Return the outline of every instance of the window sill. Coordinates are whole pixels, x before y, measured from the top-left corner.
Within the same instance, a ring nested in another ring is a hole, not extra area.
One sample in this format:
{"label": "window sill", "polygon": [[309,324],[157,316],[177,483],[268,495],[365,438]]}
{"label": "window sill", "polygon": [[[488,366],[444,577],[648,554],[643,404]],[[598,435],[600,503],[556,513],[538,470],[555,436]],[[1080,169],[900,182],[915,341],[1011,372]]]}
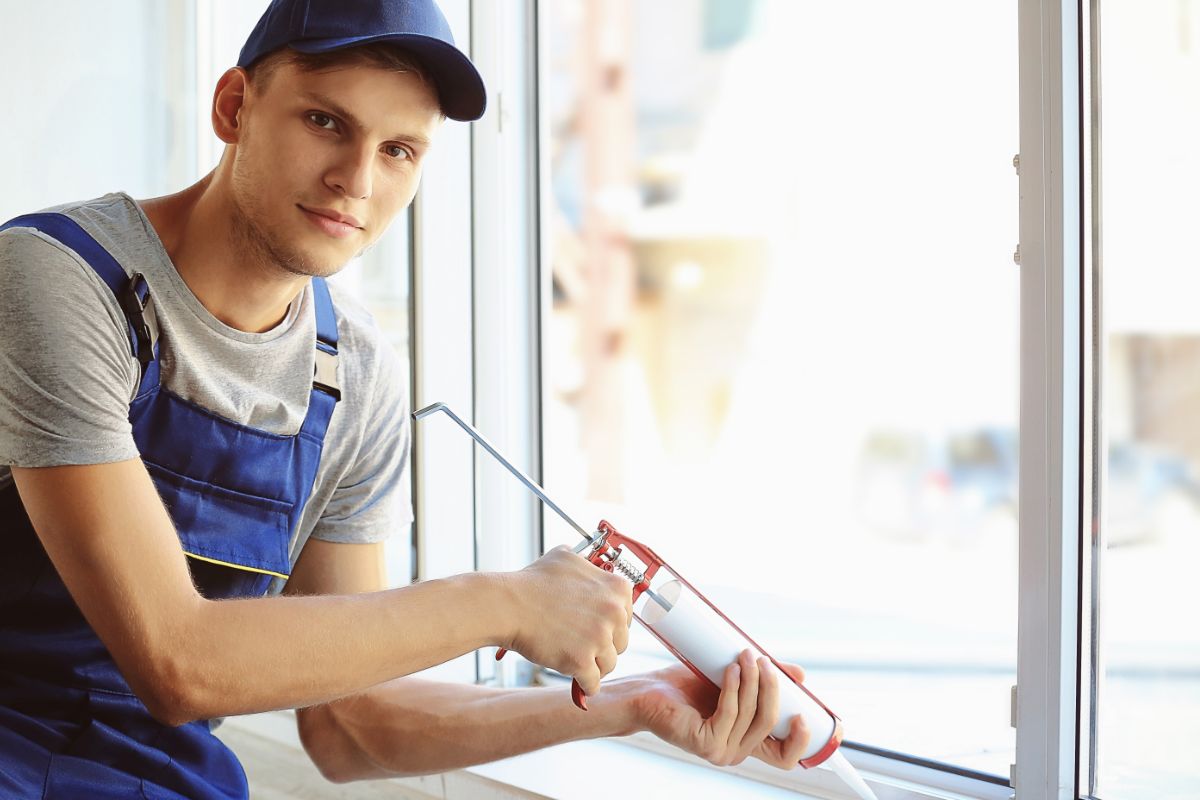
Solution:
{"label": "window sill", "polygon": [[[748,798],[752,800],[791,800],[828,797],[824,795],[803,795],[791,790],[755,783],[732,773],[669,758],[619,740],[596,740],[572,742],[487,764],[436,775],[343,785],[328,784],[318,777],[301,748],[292,712],[274,712],[227,719],[217,732],[241,757],[252,782],[252,796],[294,791],[298,783],[305,783],[305,798],[369,798],[396,797],[412,799],[462,800],[486,796],[492,800],[610,800],[616,787],[672,786],[672,796],[708,797],[713,796]],[[606,779],[595,780],[598,764]],[[262,755],[264,748],[271,750],[269,760]]]}
{"label": "window sill", "polygon": [[[307,798],[405,798],[409,800],[459,800],[483,796],[495,800],[608,800],[616,787],[671,786],[671,796],[748,798],[752,800],[839,800],[853,796],[830,771],[820,769],[802,772],[804,786],[796,786],[798,772],[786,773],[749,760],[741,768],[717,769],[644,733],[625,738],[572,742],[483,765],[436,775],[343,785],[328,784],[319,777],[301,748],[292,712],[277,712],[228,719],[217,732],[244,760],[254,796],[301,796]],[[889,777],[863,770],[863,775],[883,800],[1008,800],[1012,791],[994,785],[980,793],[927,787],[899,777]],[[604,772],[604,779],[596,779],[597,772]],[[303,795],[296,788],[303,784]]]}

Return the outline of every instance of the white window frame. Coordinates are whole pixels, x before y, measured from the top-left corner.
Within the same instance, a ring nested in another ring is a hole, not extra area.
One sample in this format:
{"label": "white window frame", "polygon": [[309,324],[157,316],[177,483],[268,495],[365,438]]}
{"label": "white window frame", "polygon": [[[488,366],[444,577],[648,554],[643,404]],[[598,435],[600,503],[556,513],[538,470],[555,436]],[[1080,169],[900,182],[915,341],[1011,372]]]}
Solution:
{"label": "white window frame", "polygon": [[[1081,8],[1069,0],[1017,0],[1020,100],[1021,426],[1018,687],[1014,695],[1017,758],[1011,776],[1020,798],[1078,798],[1079,755],[1081,490],[1084,438],[1082,183]],[[537,145],[546,136],[538,112],[536,56],[541,47],[539,5],[536,0],[503,3],[458,1],[442,3],[457,32],[469,17],[471,49],[489,87],[489,112],[472,127],[469,146],[455,132],[439,145],[438,181],[427,174],[415,215],[414,346],[417,402],[444,400],[471,417],[505,454],[537,478],[540,473],[540,332],[550,286],[537,210],[547,199],[548,169]],[[516,569],[541,552],[541,513],[508,474],[480,463],[461,431],[436,431],[427,423],[417,433],[418,528],[423,578],[469,569]],[[850,749],[847,756],[891,798],[1010,797],[1014,788]],[[840,787],[821,771],[780,773],[758,764],[735,770],[748,779],[824,796],[839,796]],[[528,680],[512,655],[509,672],[480,657],[476,679],[512,686]],[[648,735],[631,740],[665,755],[668,749]],[[470,190],[470,219],[465,221],[461,198]],[[464,146],[472,157],[469,176],[462,172]],[[471,237],[444,237],[445,230],[470,230]],[[459,504],[465,496],[474,498],[474,512]]]}
{"label": "white window frame", "polygon": [[[426,157],[421,186],[412,206],[411,344],[414,410],[434,402],[444,402],[467,420],[473,419],[474,408],[472,292],[472,207],[465,199],[471,197],[471,126],[447,120]],[[473,441],[440,415],[413,425],[412,455],[417,579],[424,580],[473,571],[477,566],[473,533],[475,524]],[[475,682],[477,654],[471,653],[422,672],[423,677],[459,682]],[[459,45],[468,50],[471,23],[469,0],[441,0],[440,5]]]}
{"label": "white window frame", "polygon": [[1020,189],[1021,361],[1018,658],[1015,710],[1017,737],[1013,783],[1018,796],[1070,800],[1078,797],[1078,740],[1080,672],[1080,545],[1083,527],[1081,487],[1084,446],[1082,173],[1081,5],[1067,0],[1019,0],[1020,96]]}
{"label": "white window frame", "polygon": [[[540,323],[541,285],[538,265],[541,248],[537,237],[538,145],[535,78],[528,45],[533,39],[533,7],[528,3],[472,3],[472,58],[489,88],[489,108],[474,126],[472,159],[474,224],[475,392],[476,425],[509,460],[535,479],[540,480]],[[478,569],[504,571],[520,569],[541,554],[541,515],[536,498],[495,461],[480,450],[476,473],[477,542]],[[528,685],[532,666],[514,652],[499,662],[481,657],[479,680],[501,686]]]}

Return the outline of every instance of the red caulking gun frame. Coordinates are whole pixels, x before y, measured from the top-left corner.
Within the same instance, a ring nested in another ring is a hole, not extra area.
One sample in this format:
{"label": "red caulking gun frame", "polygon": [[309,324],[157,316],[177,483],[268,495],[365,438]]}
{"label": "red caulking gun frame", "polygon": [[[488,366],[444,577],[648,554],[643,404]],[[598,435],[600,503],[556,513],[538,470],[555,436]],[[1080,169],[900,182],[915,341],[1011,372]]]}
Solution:
{"label": "red caulking gun frame", "polygon": [[[544,490],[500,454],[477,430],[454,414],[445,403],[435,403],[412,413],[417,420],[442,410],[586,540],[573,549],[601,569],[623,575],[633,583],[634,617],[691,671],[719,690],[725,668],[748,646],[768,658],[780,689],[780,718],[770,735],[779,740],[786,738],[793,715],[802,715],[812,738],[798,763],[807,768],[821,764],[833,755],[843,740],[842,721],[809,691],[780,668],[779,662],[748,636],[649,547],[617,531],[608,521],[601,521],[594,533],[588,533],[545,494]],[[577,681],[572,681],[572,700],[581,709],[587,711],[585,696]],[[500,660],[506,651],[501,648],[495,657]]]}

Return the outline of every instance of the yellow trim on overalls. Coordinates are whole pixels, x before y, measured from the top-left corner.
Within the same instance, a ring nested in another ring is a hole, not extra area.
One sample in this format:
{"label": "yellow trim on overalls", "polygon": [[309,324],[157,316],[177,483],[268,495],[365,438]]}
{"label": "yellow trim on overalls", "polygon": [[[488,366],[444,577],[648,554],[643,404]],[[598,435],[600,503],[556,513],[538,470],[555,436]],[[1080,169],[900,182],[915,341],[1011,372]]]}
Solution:
{"label": "yellow trim on overalls", "polygon": [[288,579],[289,575],[263,569],[255,568],[201,556],[184,550],[186,556],[199,560],[215,564],[245,571],[269,575],[283,579]]}

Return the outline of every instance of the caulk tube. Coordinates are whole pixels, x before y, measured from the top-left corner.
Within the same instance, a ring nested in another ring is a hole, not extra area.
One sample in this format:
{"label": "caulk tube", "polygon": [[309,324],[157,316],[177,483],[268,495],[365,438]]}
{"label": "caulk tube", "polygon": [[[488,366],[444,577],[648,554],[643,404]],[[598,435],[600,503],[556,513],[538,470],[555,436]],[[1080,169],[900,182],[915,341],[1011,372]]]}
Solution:
{"label": "caulk tube", "polygon": [[768,670],[775,676],[780,695],[780,717],[770,735],[781,740],[787,737],[793,716],[801,715],[810,734],[810,742],[798,761],[806,768],[816,766],[830,757],[842,742],[841,721],[803,687],[778,667],[774,659],[701,596],[664,566],[655,577],[669,580],[653,580],[653,591],[666,605],[651,598],[649,592],[641,594],[635,606],[635,614],[642,624],[688,666],[708,679],[719,689],[722,685],[725,670],[747,648],[769,658]]}

